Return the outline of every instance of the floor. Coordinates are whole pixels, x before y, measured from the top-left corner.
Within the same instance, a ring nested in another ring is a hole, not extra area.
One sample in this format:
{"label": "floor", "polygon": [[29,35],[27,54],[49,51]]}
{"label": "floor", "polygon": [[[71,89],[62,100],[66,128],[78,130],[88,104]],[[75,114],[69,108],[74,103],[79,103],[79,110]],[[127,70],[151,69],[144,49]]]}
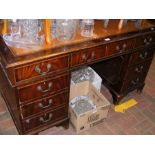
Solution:
{"label": "floor", "polygon": [[[139,103],[133,107],[129,109],[124,113],[117,113],[113,110],[113,106],[112,105],[110,109],[106,120],[105,121],[86,131],[81,133],[83,135],[140,135],[138,134],[145,135],[154,135],[155,133],[155,56],[154,59],[149,71],[148,75],[146,79],[146,84],[141,94],[138,94],[136,91],[132,92],[122,100],[124,101],[129,100],[127,99],[133,98]],[[3,135],[17,135],[18,133],[10,115],[4,101],[0,95],[0,134]],[[76,133],[72,125],[70,123],[69,129],[66,130],[62,127],[54,127],[41,132],[40,135],[75,135]],[[110,102],[112,102],[112,98],[107,89],[103,86],[102,89],[102,93],[107,97]]]}

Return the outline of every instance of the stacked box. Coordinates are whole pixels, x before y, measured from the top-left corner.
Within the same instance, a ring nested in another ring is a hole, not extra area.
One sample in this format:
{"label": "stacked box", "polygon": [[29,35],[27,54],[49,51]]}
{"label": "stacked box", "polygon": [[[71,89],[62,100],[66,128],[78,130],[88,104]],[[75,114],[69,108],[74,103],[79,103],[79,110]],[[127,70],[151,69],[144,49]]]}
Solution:
{"label": "stacked box", "polygon": [[[88,69],[92,71],[94,75],[94,78],[92,82],[91,82],[98,91],[100,91],[101,90],[102,80],[100,76],[90,67],[88,67],[87,68]],[[78,84],[74,82],[72,78],[71,79],[71,85],[75,85]],[[86,67],[84,67],[80,69],[79,70],[80,71],[82,69],[86,68]],[[74,72],[78,72],[78,69],[77,71]]]}
{"label": "stacked box", "polygon": [[77,133],[79,133],[83,131],[87,130],[93,126],[94,126],[99,123],[103,121],[107,116],[110,105],[110,102],[94,87],[89,81],[85,81],[83,82],[77,83],[76,86],[72,85],[71,86],[70,97],[70,101],[71,103],[73,99],[78,96],[89,96],[89,97],[93,102],[94,103],[96,108],[90,110],[86,112],[79,114],[76,113],[71,106],[69,108],[70,120],[73,125],[75,128]]}

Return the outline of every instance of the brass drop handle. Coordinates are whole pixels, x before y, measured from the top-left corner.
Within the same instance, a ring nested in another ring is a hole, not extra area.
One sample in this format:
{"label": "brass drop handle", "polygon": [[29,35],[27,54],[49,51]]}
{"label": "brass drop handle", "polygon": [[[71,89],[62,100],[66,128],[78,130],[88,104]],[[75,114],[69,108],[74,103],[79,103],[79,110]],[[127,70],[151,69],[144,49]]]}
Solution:
{"label": "brass drop handle", "polygon": [[30,123],[30,119],[26,119],[25,123],[26,122],[28,125]]}
{"label": "brass drop handle", "polygon": [[134,85],[137,85],[138,81],[139,83],[139,78],[135,79],[137,80],[133,80],[130,82]]}
{"label": "brass drop handle", "polygon": [[152,37],[151,37],[147,39],[145,37],[144,42],[147,46],[148,45],[152,42]]}
{"label": "brass drop handle", "polygon": [[86,53],[83,53],[82,56],[82,60],[85,61],[86,61]]}
{"label": "brass drop handle", "polygon": [[52,99],[49,99],[48,104],[49,105],[44,106],[43,103],[39,103],[38,106],[43,109],[45,109],[51,106],[52,104]]}
{"label": "brass drop handle", "polygon": [[47,63],[47,71],[46,72],[42,72],[41,68],[38,66],[35,67],[35,70],[38,74],[43,75],[44,75],[50,72],[52,67],[53,66],[49,63],[48,65]]}
{"label": "brass drop handle", "polygon": [[150,37],[149,40],[149,42],[152,42],[152,37]]}
{"label": "brass drop handle", "polygon": [[146,45],[147,43],[147,39],[145,37],[144,42]]}
{"label": "brass drop handle", "polygon": [[52,82],[49,82],[48,84],[48,88],[47,89],[43,89],[41,85],[37,86],[37,90],[40,92],[44,92],[43,93],[50,91],[52,87]]}
{"label": "brass drop handle", "polygon": [[94,58],[95,56],[95,52],[93,50],[91,53],[90,59],[87,60],[87,62],[91,62]]}
{"label": "brass drop handle", "polygon": [[138,56],[142,59],[146,59],[148,55],[148,53],[146,52],[144,53],[142,55],[142,53]]}
{"label": "brass drop handle", "polygon": [[41,117],[39,118],[40,122],[46,123],[50,121],[51,121],[53,115],[52,114],[51,112],[48,117],[48,119],[46,119],[43,117]]}
{"label": "brass drop handle", "polygon": [[122,50],[125,50],[127,46],[126,44],[123,44],[122,48],[124,49]]}
{"label": "brass drop handle", "polygon": [[93,52],[95,51],[91,52],[91,59],[93,60],[95,56],[95,52]]}
{"label": "brass drop handle", "polygon": [[142,66],[138,67],[137,68],[136,66],[135,71],[139,73],[140,72],[142,71],[144,67]]}
{"label": "brass drop handle", "polygon": [[145,57],[141,54],[138,56],[142,59],[145,59]]}
{"label": "brass drop handle", "polygon": [[148,55],[148,52],[145,52],[144,55],[146,59]]}
{"label": "brass drop handle", "polygon": [[118,44],[116,47],[117,52],[118,51],[120,51],[120,46]]}
{"label": "brass drop handle", "polygon": [[116,47],[116,50],[120,52],[122,52],[126,49],[127,45],[125,44],[123,44],[121,48],[118,44]]}

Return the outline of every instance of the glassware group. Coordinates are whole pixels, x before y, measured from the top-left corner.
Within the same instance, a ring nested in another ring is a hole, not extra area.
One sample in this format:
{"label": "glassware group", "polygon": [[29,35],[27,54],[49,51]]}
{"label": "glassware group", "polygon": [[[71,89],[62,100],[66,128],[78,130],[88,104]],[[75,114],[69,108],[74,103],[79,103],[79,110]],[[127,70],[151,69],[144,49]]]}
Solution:
{"label": "glassware group", "polygon": [[8,45],[17,47],[18,48],[34,48],[38,48],[42,45],[43,41],[43,36],[40,36],[38,35],[39,31],[39,20],[35,19],[17,19],[19,20],[13,19],[15,20],[9,20],[8,23],[9,23],[8,28],[8,34],[3,36],[4,39]]}
{"label": "glassware group", "polygon": [[[42,45],[44,39],[44,35],[40,36],[38,35],[44,25],[43,20],[39,19],[14,19],[12,20],[8,20],[9,22],[9,34],[3,36],[6,42],[11,45],[18,47],[22,47],[29,48],[38,47]],[[93,35],[94,25],[94,20],[92,19],[85,19],[81,20],[71,19],[54,19],[52,20],[51,31],[51,35],[53,39],[55,38],[61,41],[68,41],[74,39],[75,36],[78,28],[80,27],[81,32],[81,36],[87,37],[91,37]]]}
{"label": "glassware group", "polygon": [[52,31],[56,33],[55,34],[54,37],[56,36],[56,38],[62,41],[66,41],[70,40],[74,38],[76,34],[76,30],[77,30],[79,26],[81,29],[81,36],[87,37],[91,37],[93,35],[94,25],[94,20],[92,19],[74,20],[76,19],[58,19],[53,22],[53,28],[55,28],[55,32],[54,30]]}

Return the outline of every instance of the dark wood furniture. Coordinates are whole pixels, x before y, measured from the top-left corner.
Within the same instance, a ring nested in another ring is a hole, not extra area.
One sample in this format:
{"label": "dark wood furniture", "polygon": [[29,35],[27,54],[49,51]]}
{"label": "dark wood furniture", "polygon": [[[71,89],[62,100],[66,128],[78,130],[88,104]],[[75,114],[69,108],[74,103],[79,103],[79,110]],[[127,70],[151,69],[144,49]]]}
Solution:
{"label": "dark wood furniture", "polygon": [[70,80],[70,76],[72,71],[84,65],[89,65],[95,69],[102,78],[104,83],[112,94],[114,103],[117,104],[123,96],[124,96],[129,92],[136,89],[141,92],[144,86],[146,77],[153,57],[153,49],[155,45],[155,27],[145,20],[143,21],[140,29],[136,29],[133,23],[129,22],[127,26],[120,30],[117,29],[119,20],[110,20],[108,27],[105,29],[100,21],[96,21],[95,25],[94,36],[90,38],[83,38],[78,33],[74,40],[63,43],[57,40],[54,40],[52,45],[48,45],[44,44],[39,50],[31,50],[19,49],[7,46],[1,35],[0,40],[0,90],[2,95],[5,100],[13,119],[20,134],[35,134],[49,127],[54,126],[62,125],[67,128],[69,122],[68,111]]}

